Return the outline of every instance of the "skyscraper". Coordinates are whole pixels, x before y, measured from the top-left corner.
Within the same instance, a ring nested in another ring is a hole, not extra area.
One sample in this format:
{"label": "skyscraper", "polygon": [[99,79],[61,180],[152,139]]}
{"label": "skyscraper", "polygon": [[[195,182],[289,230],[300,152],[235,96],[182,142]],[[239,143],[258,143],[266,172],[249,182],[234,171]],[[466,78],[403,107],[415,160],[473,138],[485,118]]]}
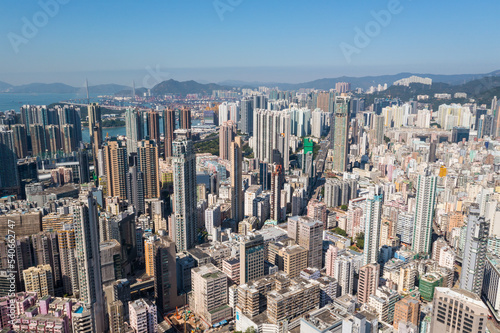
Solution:
{"label": "skyscraper", "polygon": [[42,155],[46,153],[45,132],[43,125],[37,124],[33,124],[31,125],[30,126],[30,133],[32,152],[32,156],[36,157]]}
{"label": "skyscraper", "polygon": [[281,190],[283,186],[284,180],[284,176],[282,170],[282,165],[277,165],[275,170],[271,176],[271,219],[275,220],[279,222],[286,218],[282,215],[281,202]]}
{"label": "skyscraper", "polygon": [[240,128],[241,132],[245,134],[252,135],[253,133],[253,112],[254,110],[253,99],[248,98],[244,98],[241,102],[241,111]]}
{"label": "skyscraper", "polygon": [[76,259],[78,270],[80,301],[91,306],[93,317],[93,332],[105,332],[105,318],[104,297],[103,288],[101,280],[101,268],[99,238],[99,229],[98,225],[99,221],[97,209],[97,200],[93,197],[91,193],[83,193],[79,202],[73,206],[73,214],[75,231],[76,249]]}
{"label": "skyscraper", "polygon": [[244,214],[244,209],[243,204],[244,200],[242,186],[242,167],[243,163],[242,156],[242,142],[241,137],[237,136],[231,144],[230,156],[231,164],[231,191],[232,189],[231,197],[232,203],[231,207],[232,213],[232,217],[237,223],[243,220]]}
{"label": "skyscraper", "polygon": [[165,139],[164,143],[165,147],[165,158],[170,157],[172,157],[173,153],[172,152],[172,144],[174,139],[175,123],[175,111],[171,108],[166,108],[163,113],[164,127],[164,135]]}
{"label": "skyscraper", "polygon": [[62,230],[57,230],[59,250],[61,261],[61,271],[63,287],[63,291],[65,294],[72,295],[78,293],[78,272],[75,254],[76,242],[74,229],[72,224],[64,224]]}
{"label": "skyscraper", "polygon": [[349,107],[350,99],[349,97],[337,96],[335,100],[335,107],[334,137],[334,141],[333,145],[334,147],[333,170],[339,172],[344,172],[347,170],[348,158],[348,146],[349,124]]}
{"label": "skyscraper", "polygon": [[131,109],[133,108],[128,108],[125,113],[126,130],[127,144],[127,150],[129,154],[137,151],[137,142],[144,139],[144,131],[143,118],[141,113],[137,110]]}
{"label": "skyscraper", "polygon": [[463,259],[462,270],[460,278],[460,288],[468,291],[480,296],[483,282],[485,265],[486,265],[486,256],[489,232],[489,221],[486,221],[484,217],[480,215],[479,209],[473,208],[469,211],[467,226],[465,247]]}
{"label": "skyscraper", "polygon": [[98,151],[102,144],[103,139],[102,136],[101,113],[101,107],[97,103],[93,103],[88,105],[88,117],[89,125],[90,141],[93,148],[93,159],[95,170],[97,170],[97,161]]}
{"label": "skyscraper", "polygon": [[373,130],[374,136],[372,140],[377,146],[383,144],[384,142],[384,127],[385,119],[383,115],[376,115],[374,118],[374,123]]}
{"label": "skyscraper", "polygon": [[191,127],[191,111],[189,108],[185,107],[184,106],[181,110],[181,128],[187,131],[188,138],[190,138],[191,132],[190,133]]}
{"label": "skyscraper", "polygon": [[108,192],[107,195],[113,197],[118,197],[122,200],[127,199],[127,173],[128,169],[127,162],[128,162],[127,155],[127,148],[124,142],[113,139],[105,142],[102,147],[104,158],[105,171],[107,182],[107,188]]}
{"label": "skyscraper", "polygon": [[188,250],[196,245],[196,238],[197,218],[196,211],[197,207],[196,196],[196,163],[192,141],[186,138],[181,136],[173,142],[173,161],[174,201],[173,205],[175,222],[175,240],[177,252]]}
{"label": "skyscraper", "polygon": [[159,113],[153,110],[149,110],[146,115],[147,119],[147,132],[149,140],[154,140],[159,147],[160,141],[160,135],[159,118]]}
{"label": "skyscraper", "polygon": [[226,160],[230,160],[231,156],[230,157],[231,149],[231,145],[236,135],[236,125],[233,121],[229,120],[229,121],[225,122],[220,126],[219,143],[219,154],[222,159]]}
{"label": "skyscraper", "polygon": [[13,191],[18,192],[20,185],[18,172],[17,165],[17,157],[15,151],[13,132],[12,130],[8,130],[6,126],[0,126],[0,193],[4,192],[9,193]]}
{"label": "skyscraper", "polygon": [[158,147],[156,141],[152,140],[143,140],[138,143],[137,153],[138,157],[138,169],[143,173],[144,185],[144,197],[147,199],[160,198],[159,168]]}
{"label": "skyscraper", "polygon": [[45,127],[46,133],[46,140],[47,148],[49,152],[54,154],[58,152],[59,151],[61,147],[60,138],[60,134],[61,134],[58,126],[54,125],[49,125]]}
{"label": "skyscraper", "polygon": [[383,198],[382,189],[377,186],[372,188],[368,198],[365,202],[365,222],[364,255],[363,261],[364,265],[375,263],[377,263],[379,258],[381,221]]}
{"label": "skyscraper", "polygon": [[433,227],[433,219],[436,195],[437,181],[437,177],[430,174],[427,170],[424,174],[418,176],[416,187],[417,189],[416,203],[415,220],[413,233],[412,250],[413,251],[419,254],[429,254],[431,251],[431,239]]}
{"label": "skyscraper", "polygon": [[74,127],[70,124],[64,124],[61,128],[61,147],[64,152],[64,153],[69,154],[76,149],[76,135]]}
{"label": "skyscraper", "polygon": [[28,154],[27,136],[26,127],[25,125],[18,124],[10,126],[12,131],[13,131],[14,142],[14,146],[17,158],[21,159],[27,156]]}
{"label": "skyscraper", "polygon": [[129,169],[127,175],[127,192],[128,190],[127,198],[130,204],[134,206],[136,212],[136,216],[139,216],[145,212],[144,183],[144,175],[138,168],[138,162],[137,153],[131,153],[129,156],[128,163]]}

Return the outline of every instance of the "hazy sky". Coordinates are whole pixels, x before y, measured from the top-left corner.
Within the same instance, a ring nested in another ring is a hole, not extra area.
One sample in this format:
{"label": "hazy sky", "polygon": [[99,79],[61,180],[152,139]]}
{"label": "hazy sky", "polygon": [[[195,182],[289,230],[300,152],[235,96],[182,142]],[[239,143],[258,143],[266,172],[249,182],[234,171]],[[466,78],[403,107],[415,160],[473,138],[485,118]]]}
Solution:
{"label": "hazy sky", "polygon": [[[0,80],[13,84],[36,82],[62,82],[80,86],[87,76],[90,84],[109,83],[129,84],[134,79],[137,86],[150,85],[165,79],[212,81],[235,80],[277,82],[302,82],[326,77],[392,74],[404,71],[441,74],[484,73],[500,69],[500,46],[498,42],[500,1],[486,0],[476,3],[468,1],[392,0],[387,1],[327,0],[308,1],[246,0],[84,0],[1,0],[0,5]],[[373,14],[382,11],[392,14],[379,16],[379,24]],[[355,31],[368,31],[368,36],[361,36]]]}

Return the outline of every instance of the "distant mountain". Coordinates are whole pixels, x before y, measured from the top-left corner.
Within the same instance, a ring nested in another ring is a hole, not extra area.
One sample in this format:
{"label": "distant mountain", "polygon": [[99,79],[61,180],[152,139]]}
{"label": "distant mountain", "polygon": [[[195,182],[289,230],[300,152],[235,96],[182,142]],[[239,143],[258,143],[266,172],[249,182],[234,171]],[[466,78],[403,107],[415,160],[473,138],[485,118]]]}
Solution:
{"label": "distant mountain", "polygon": [[449,75],[412,73],[406,72],[390,75],[355,77],[345,76],[334,78],[325,78],[307,82],[295,84],[283,83],[273,83],[233,81],[225,81],[224,84],[231,84],[240,87],[247,86],[251,87],[266,86],[270,87],[277,86],[282,90],[298,90],[302,88],[308,88],[324,90],[335,88],[335,84],[339,82],[347,82],[351,83],[352,88],[361,88],[366,90],[371,86],[384,85],[386,82],[388,86],[391,86],[395,81],[415,75],[421,77],[426,77],[430,78],[435,82],[440,82],[455,85],[463,84],[467,82],[489,76],[496,76],[500,75],[500,70],[498,70],[490,73],[480,74],[463,74]]}
{"label": "distant mountain", "polygon": [[170,80],[161,82],[155,86],[151,89],[151,93],[156,96],[170,94],[179,95],[194,94],[194,93],[207,95],[212,93],[213,90],[222,90],[231,89],[231,87],[223,86],[213,83],[206,84],[202,84],[192,80],[182,82],[171,79]]}
{"label": "distant mountain", "polygon": [[65,84],[59,83],[46,84],[44,83],[33,83],[25,85],[17,86],[13,86],[7,89],[6,88],[6,92],[13,93],[73,93],[77,91],[77,88]]}
{"label": "distant mountain", "polygon": [[118,92],[123,90],[128,89],[130,90],[131,88],[127,86],[115,84],[103,84],[101,85],[89,86],[89,91],[93,94],[114,94]]}
{"label": "distant mountain", "polygon": [[0,82],[0,92],[2,92],[6,90],[11,87],[13,86],[5,82],[1,81]]}

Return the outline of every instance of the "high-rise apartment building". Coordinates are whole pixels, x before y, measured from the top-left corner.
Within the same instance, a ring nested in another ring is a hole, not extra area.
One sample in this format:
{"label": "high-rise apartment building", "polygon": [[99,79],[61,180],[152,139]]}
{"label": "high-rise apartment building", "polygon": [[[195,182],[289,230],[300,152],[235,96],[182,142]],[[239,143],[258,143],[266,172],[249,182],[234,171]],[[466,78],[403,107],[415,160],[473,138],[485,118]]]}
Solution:
{"label": "high-rise apartment building", "polygon": [[138,143],[137,151],[138,161],[138,170],[143,173],[144,185],[144,197],[147,199],[154,199],[160,197],[159,166],[158,146],[155,140],[143,140]]}
{"label": "high-rise apartment building", "polygon": [[334,120],[334,138],[333,147],[334,149],[333,170],[339,172],[343,172],[347,171],[348,157],[348,147],[349,125],[349,107],[350,99],[349,97],[337,96],[335,100]]}
{"label": "high-rise apartment building", "polygon": [[154,140],[159,147],[160,143],[160,128],[159,124],[160,122],[160,118],[159,113],[153,110],[149,110],[146,114],[147,124],[146,122],[147,128],[147,133],[149,140]]}
{"label": "high-rise apartment building", "polygon": [[128,108],[125,113],[126,132],[127,142],[127,150],[129,154],[137,151],[137,142],[144,139],[144,129],[143,118],[142,114],[137,110],[131,109],[133,108]]}
{"label": "high-rise apartment building", "polygon": [[197,207],[196,194],[196,163],[192,141],[184,137],[180,137],[173,142],[173,158],[172,162],[173,168],[174,192],[174,200],[173,205],[174,215],[175,241],[178,252],[187,250],[193,247],[196,243],[196,238],[197,218],[196,211]]}
{"label": "high-rise apartment building", "polygon": [[97,200],[89,193],[83,192],[80,197],[81,202],[76,202],[73,206],[73,212],[75,232],[76,248],[75,254],[78,272],[79,290],[80,300],[91,307],[93,318],[93,324],[94,332],[105,332],[105,320],[104,297],[103,288],[101,280],[101,271],[99,237],[99,222],[97,208]]}
{"label": "high-rise apartment building", "polygon": [[358,301],[362,303],[368,303],[370,295],[374,295],[378,287],[380,274],[380,265],[375,263],[370,263],[360,268],[359,274],[358,287]]}
{"label": "high-rise apartment building", "polygon": [[87,106],[88,112],[88,118],[90,138],[90,142],[93,148],[93,156],[94,166],[97,167],[97,161],[98,151],[101,147],[103,139],[102,135],[101,112],[101,107],[96,103],[92,103]]}
{"label": "high-rise apartment building", "polygon": [[434,207],[435,207],[437,183],[437,177],[432,175],[428,171],[425,174],[419,175],[416,186],[417,190],[415,216],[415,220],[413,232],[412,251],[413,251],[419,254],[429,254],[431,251],[431,240],[433,225]]}
{"label": "high-rise apartment building", "polygon": [[13,133],[14,145],[15,150],[17,158],[20,159],[25,157],[28,156],[27,132],[26,127],[26,126],[21,124],[11,125],[11,129]]}
{"label": "high-rise apartment building", "polygon": [[136,212],[136,216],[140,216],[142,214],[146,212],[145,207],[144,180],[144,173],[138,169],[138,162],[137,153],[131,153],[128,158],[128,167],[129,167],[127,175],[127,198],[130,204],[134,206]]}
{"label": "high-rise apartment building", "polygon": [[181,128],[187,131],[188,138],[190,138],[191,122],[191,111],[189,108],[185,107],[184,106],[181,110]]}
{"label": "high-rise apartment building", "polygon": [[242,185],[242,167],[243,163],[242,156],[242,142],[241,137],[237,136],[231,144],[230,154],[231,168],[231,204],[232,202],[231,208],[232,216],[233,220],[237,223],[243,220],[244,216],[244,208],[243,203],[244,201]]}
{"label": "high-rise apartment building", "polygon": [[39,297],[54,296],[54,282],[52,272],[50,265],[40,265],[36,267],[31,267],[23,271],[23,276],[25,288],[26,292],[36,292]]}
{"label": "high-rise apartment building", "polygon": [[379,259],[380,239],[381,222],[383,198],[382,189],[377,186],[371,189],[369,196],[365,202],[364,212],[365,218],[364,258],[363,262],[365,265],[373,263],[377,263]]}
{"label": "high-rise apartment building", "polygon": [[241,102],[241,111],[240,128],[241,132],[245,134],[252,135],[253,133],[253,116],[254,108],[253,99],[249,98],[244,98]]}
{"label": "high-rise apartment building", "polygon": [[112,139],[103,143],[102,149],[104,158],[105,172],[107,183],[107,195],[113,197],[118,197],[122,200],[127,199],[127,180],[128,162],[127,149],[125,142]]}
{"label": "high-rise apartment building", "polygon": [[221,124],[220,128],[219,139],[219,152],[220,158],[226,160],[230,160],[231,156],[231,145],[236,135],[236,123],[230,120]]}
{"label": "high-rise apartment building", "polygon": [[471,208],[469,212],[467,226],[465,248],[463,258],[462,270],[460,278],[460,288],[473,293],[479,296],[483,287],[484,271],[486,264],[486,257],[490,223],[482,216],[480,216],[480,211],[475,208]]}
{"label": "high-rise apartment building", "polygon": [[17,158],[15,150],[13,132],[5,127],[1,126],[0,129],[0,194],[4,191],[7,193],[11,193],[13,191],[18,191],[20,186],[19,176],[17,166]]}
{"label": "high-rise apartment building", "polygon": [[419,325],[420,313],[420,304],[418,300],[410,297],[406,297],[395,303],[394,314],[394,318],[393,327],[398,330],[400,323],[411,323],[417,326]]}
{"label": "high-rise apartment building", "polygon": [[164,127],[164,136],[165,158],[171,157],[173,156],[172,149],[172,144],[174,140],[174,133],[176,125],[175,115],[175,111],[171,108],[166,108],[163,113]]}
{"label": "high-rise apartment building", "polygon": [[61,264],[61,271],[64,294],[73,295],[78,293],[79,284],[78,283],[78,272],[75,254],[76,244],[75,231],[72,224],[63,225],[62,229],[57,231]]}
{"label": "high-rise apartment building", "polygon": [[283,187],[284,179],[283,170],[281,165],[277,165],[274,172],[271,175],[271,199],[270,205],[271,205],[270,209],[271,219],[278,221],[278,223],[284,220],[285,216],[283,216],[282,211],[281,195],[281,191]]}
{"label": "high-rise apartment building", "polygon": [[129,301],[128,306],[129,309],[130,325],[134,332],[141,333],[154,333],[158,332],[157,323],[157,306],[150,301],[146,299],[139,299],[134,301]]}

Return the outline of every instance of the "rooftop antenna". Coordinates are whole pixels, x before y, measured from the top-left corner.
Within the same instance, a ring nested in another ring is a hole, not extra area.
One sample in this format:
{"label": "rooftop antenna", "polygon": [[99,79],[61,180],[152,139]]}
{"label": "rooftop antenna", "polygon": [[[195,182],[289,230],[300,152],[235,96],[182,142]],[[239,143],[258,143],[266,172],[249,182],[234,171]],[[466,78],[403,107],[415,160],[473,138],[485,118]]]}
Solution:
{"label": "rooftop antenna", "polygon": [[86,86],[87,100],[87,104],[90,104],[89,93],[88,83],[88,79],[86,77]]}

